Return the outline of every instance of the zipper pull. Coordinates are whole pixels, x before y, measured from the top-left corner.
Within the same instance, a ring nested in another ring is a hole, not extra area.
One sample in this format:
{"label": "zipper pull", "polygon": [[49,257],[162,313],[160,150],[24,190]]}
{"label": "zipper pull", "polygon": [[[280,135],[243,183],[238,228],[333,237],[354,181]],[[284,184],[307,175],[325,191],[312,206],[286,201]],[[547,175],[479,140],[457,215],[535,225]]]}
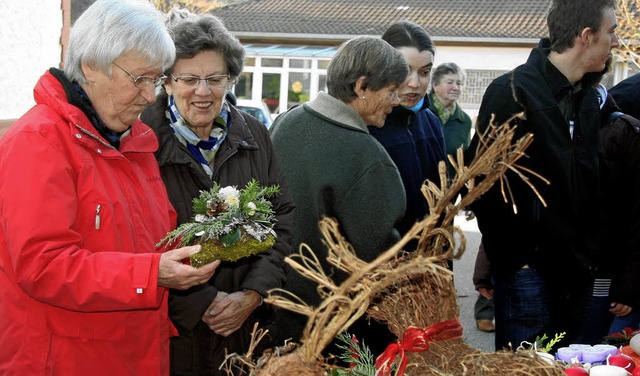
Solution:
{"label": "zipper pull", "polygon": [[98,230],[100,229],[101,220],[100,217],[101,206],[99,203],[96,208],[95,221],[95,229]]}

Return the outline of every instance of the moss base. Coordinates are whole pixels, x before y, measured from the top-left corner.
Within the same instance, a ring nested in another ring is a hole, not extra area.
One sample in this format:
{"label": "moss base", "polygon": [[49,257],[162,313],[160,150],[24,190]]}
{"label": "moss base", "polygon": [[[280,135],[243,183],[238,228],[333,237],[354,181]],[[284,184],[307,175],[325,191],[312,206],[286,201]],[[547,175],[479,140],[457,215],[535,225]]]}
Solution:
{"label": "moss base", "polygon": [[236,243],[225,248],[219,241],[210,241],[205,243],[201,243],[202,247],[200,252],[190,256],[190,264],[196,268],[216,260],[229,261],[235,261],[245,257],[257,254],[271,248],[275,243],[275,237],[269,234],[265,240],[261,242],[243,232],[241,239]]}

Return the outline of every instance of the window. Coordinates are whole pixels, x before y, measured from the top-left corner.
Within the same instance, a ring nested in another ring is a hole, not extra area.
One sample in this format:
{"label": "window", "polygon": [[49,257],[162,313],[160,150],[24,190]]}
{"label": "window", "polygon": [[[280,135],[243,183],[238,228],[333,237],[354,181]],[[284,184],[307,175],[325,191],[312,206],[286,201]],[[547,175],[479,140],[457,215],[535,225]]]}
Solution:
{"label": "window", "polygon": [[291,72],[289,75],[288,98],[287,109],[299,104],[306,102],[310,100],[310,73],[303,73]]}
{"label": "window", "polygon": [[264,73],[263,76],[262,94],[262,98],[267,105],[271,113],[277,113],[278,111],[280,99],[280,90],[281,74],[268,73]]}
{"label": "window", "polygon": [[463,88],[461,97],[458,101],[462,107],[468,106],[477,107],[481,104],[482,98],[486,89],[493,80],[508,71],[504,70],[480,70],[466,69],[466,79]]}
{"label": "window", "polygon": [[314,99],[319,91],[326,91],[326,70],[330,60],[338,48],[334,46],[306,46],[255,44],[245,44],[246,57],[245,68],[234,88],[234,92],[239,99],[263,100],[273,114],[280,113],[297,104]]}
{"label": "window", "polygon": [[261,63],[262,67],[283,67],[283,59],[275,58],[262,58],[262,62]]}
{"label": "window", "polygon": [[252,87],[253,73],[249,72],[244,72],[240,74],[240,75],[234,89],[234,92],[237,98],[244,99],[250,99],[252,95]]}
{"label": "window", "polygon": [[311,59],[290,59],[289,62],[289,67],[292,68],[303,68],[310,69],[311,67],[311,63],[312,63]]}
{"label": "window", "polygon": [[327,69],[327,68],[329,64],[330,60],[318,60],[318,68],[321,69]]}

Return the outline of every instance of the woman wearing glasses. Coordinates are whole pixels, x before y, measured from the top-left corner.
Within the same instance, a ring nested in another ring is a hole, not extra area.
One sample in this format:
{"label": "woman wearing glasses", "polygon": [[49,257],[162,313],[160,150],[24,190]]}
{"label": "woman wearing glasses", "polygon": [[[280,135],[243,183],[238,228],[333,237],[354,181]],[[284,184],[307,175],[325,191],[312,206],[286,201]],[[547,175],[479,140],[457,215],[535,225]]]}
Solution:
{"label": "woman wearing glasses", "polygon": [[[181,11],[170,14],[172,31],[177,52],[176,63],[166,71],[167,80],[155,104],[143,113],[142,118],[158,135],[160,147],[156,155],[170,199],[178,213],[178,225],[192,218],[192,199],[199,195],[200,190],[209,190],[215,181],[221,186],[233,185],[242,188],[253,178],[263,185],[279,185],[282,191],[273,201],[277,219],[275,229],[278,240],[273,248],[261,254],[233,262],[223,262],[207,284],[184,291],[172,292],[169,303],[170,316],[180,335],[171,339],[171,374],[176,375],[207,375],[226,374],[219,369],[226,355],[234,352],[243,354],[247,351],[254,323],[258,321],[273,334],[273,328],[269,325],[273,315],[272,307],[262,302],[269,289],[283,286],[285,280],[284,257],[290,253],[293,205],[266,127],[256,119],[238,110],[224,98],[243,68],[244,49],[216,17],[209,14],[193,15]],[[261,345],[270,345],[264,340]]]}
{"label": "woman wearing glasses", "polygon": [[157,149],[157,140],[152,131],[137,119],[143,108],[155,100],[154,85],[162,81],[162,73],[174,60],[175,48],[160,13],[145,1],[99,0],[86,10],[76,22],[71,32],[64,71],[52,68],[41,77],[34,90],[36,105],[17,121],[0,141],[0,375],[168,375],[169,338],[174,330],[167,316],[168,288],[185,289],[207,281],[214,272],[218,261],[198,270],[181,262],[199,247],[187,247],[163,253],[154,246],[175,225],[176,215],[167,196],[153,152]]}

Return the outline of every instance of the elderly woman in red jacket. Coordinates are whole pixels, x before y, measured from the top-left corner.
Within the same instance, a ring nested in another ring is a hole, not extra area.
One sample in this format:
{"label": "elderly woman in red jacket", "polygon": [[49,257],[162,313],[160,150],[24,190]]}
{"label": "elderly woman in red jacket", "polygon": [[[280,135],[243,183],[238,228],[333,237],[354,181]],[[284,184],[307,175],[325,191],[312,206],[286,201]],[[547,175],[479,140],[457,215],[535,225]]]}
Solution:
{"label": "elderly woman in red jacket", "polygon": [[161,252],[154,247],[175,224],[176,215],[167,196],[153,152],[159,147],[154,133],[137,118],[143,108],[155,100],[154,86],[162,81],[163,71],[174,62],[175,48],[161,16],[147,1],[98,0],[76,22],[71,34],[64,72],[53,67],[41,77],[34,90],[36,103],[0,140],[0,375],[167,375],[169,371],[169,337],[175,331],[167,316],[168,288],[185,289],[208,280],[220,262],[215,262],[199,269],[183,264],[182,260],[198,250],[199,246]]}

